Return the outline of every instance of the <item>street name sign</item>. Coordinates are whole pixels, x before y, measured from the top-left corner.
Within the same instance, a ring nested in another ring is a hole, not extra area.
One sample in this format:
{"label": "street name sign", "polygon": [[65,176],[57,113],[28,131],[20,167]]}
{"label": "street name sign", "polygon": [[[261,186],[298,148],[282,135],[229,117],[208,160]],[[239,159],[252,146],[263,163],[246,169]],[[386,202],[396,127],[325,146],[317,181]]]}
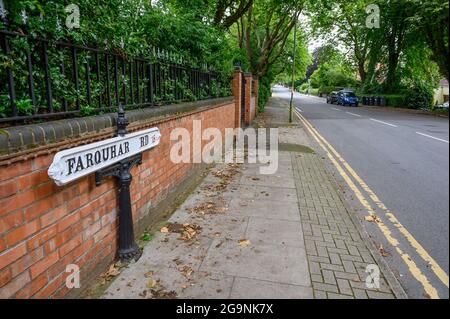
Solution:
{"label": "street name sign", "polygon": [[124,135],[102,141],[65,150],[57,153],[54,158],[53,162],[48,170],[48,175],[58,186],[62,186],[74,181],[101,169],[148,150],[158,145],[160,141],[161,135],[157,127],[137,132]]}

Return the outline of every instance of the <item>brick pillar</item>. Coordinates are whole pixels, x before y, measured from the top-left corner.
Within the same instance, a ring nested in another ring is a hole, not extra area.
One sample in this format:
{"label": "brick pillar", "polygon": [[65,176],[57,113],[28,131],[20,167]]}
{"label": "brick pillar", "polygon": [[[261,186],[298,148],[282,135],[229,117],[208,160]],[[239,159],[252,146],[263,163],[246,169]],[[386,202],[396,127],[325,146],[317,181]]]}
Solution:
{"label": "brick pillar", "polygon": [[259,103],[259,78],[256,76],[255,75],[254,84],[255,99],[256,109],[256,114],[258,113],[259,107],[258,109]]}
{"label": "brick pillar", "polygon": [[250,125],[252,120],[251,117],[251,108],[252,88],[252,82],[253,80],[252,73],[246,72],[245,74],[244,72],[245,84],[245,124],[249,125],[249,123]]}
{"label": "brick pillar", "polygon": [[233,75],[232,86],[233,95],[235,99],[235,128],[237,128],[241,127],[241,118],[242,88],[242,75],[241,77],[242,72],[240,67],[236,67]]}

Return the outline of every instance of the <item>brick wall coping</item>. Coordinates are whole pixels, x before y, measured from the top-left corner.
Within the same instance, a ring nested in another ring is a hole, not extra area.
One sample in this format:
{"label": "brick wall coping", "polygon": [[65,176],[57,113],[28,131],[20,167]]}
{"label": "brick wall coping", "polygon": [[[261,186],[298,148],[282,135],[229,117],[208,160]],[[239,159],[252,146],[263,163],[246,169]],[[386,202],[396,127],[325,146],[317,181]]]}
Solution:
{"label": "brick wall coping", "polygon": [[[19,126],[0,129],[0,166],[7,165],[64,149],[90,143],[108,138],[113,137],[116,131],[116,113],[79,118],[66,119],[42,123]],[[126,111],[126,115],[130,123],[127,130],[131,132],[157,125],[162,122],[195,113],[202,112],[208,109],[219,107],[234,102],[234,97],[228,97],[169,105],[158,107]]]}

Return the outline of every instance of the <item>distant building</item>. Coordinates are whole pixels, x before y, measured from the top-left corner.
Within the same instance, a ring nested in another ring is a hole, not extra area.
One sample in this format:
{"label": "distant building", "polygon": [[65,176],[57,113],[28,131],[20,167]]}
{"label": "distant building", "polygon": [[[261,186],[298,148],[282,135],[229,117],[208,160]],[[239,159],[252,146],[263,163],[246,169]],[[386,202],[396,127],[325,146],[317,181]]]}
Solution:
{"label": "distant building", "polygon": [[434,96],[434,104],[441,104],[449,101],[449,84],[448,80],[444,79],[440,81],[439,86],[435,91]]}

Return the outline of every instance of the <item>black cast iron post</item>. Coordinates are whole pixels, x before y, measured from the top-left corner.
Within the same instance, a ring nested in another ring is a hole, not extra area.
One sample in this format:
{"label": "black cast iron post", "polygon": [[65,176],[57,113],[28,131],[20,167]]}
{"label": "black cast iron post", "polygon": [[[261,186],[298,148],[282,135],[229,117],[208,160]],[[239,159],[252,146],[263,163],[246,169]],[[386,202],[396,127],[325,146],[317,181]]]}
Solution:
{"label": "black cast iron post", "polygon": [[[132,178],[130,171],[133,166],[142,164],[142,154],[137,154],[137,155],[130,157],[108,167],[96,172],[96,185],[99,186],[102,182],[104,178],[112,176],[116,177],[118,181],[119,203],[119,241],[118,256],[120,260],[127,261],[133,259],[138,260],[142,254],[141,250],[135,241],[133,224],[130,189]],[[129,123],[125,115],[124,108],[120,104],[117,121],[118,136],[123,136],[127,134],[126,127]]]}

